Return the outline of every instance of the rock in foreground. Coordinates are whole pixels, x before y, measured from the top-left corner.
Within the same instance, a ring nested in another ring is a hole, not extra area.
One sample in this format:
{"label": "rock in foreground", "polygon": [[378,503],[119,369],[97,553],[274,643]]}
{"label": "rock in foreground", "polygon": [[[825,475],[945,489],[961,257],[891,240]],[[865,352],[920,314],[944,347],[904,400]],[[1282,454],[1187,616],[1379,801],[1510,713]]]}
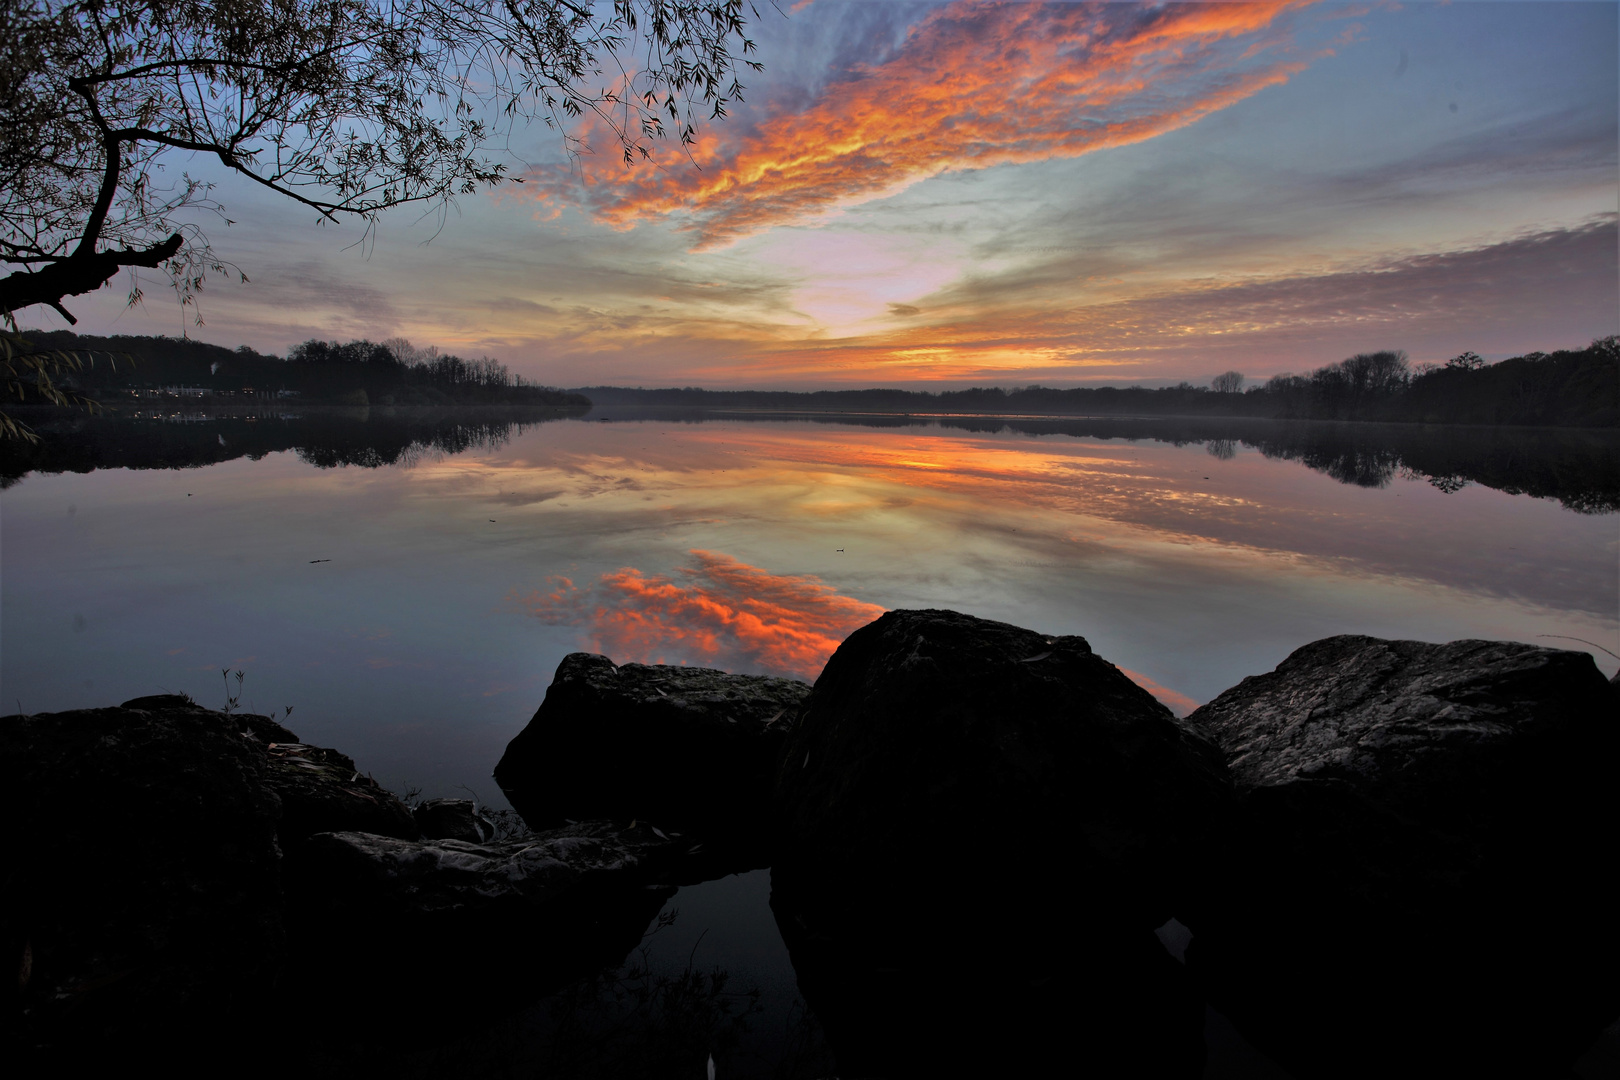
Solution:
{"label": "rock in foreground", "polygon": [[[0,1049],[16,1070],[82,1074],[142,1061],[189,1074],[210,1072],[251,1043],[256,1064],[273,1073],[297,1071],[312,1041],[342,1043],[386,1031],[394,1039],[420,1019],[394,992],[402,985],[473,985],[479,992],[445,996],[433,1008],[439,1022],[475,1022],[624,958],[671,891],[662,881],[690,875],[690,842],[596,822],[502,846],[420,836],[489,825],[458,799],[424,803],[422,823],[339,752],[310,746],[267,717],[214,712],[172,694],[110,708],[0,719],[0,805],[12,844],[0,929],[16,981],[6,997]],[[301,1031],[296,1039],[265,1039],[268,1018]]]}
{"label": "rock in foreground", "polygon": [[821,1014],[842,1066],[860,1073],[931,1072],[965,1065],[1015,1075],[1054,1052],[1135,1075],[1198,1075],[1202,1065],[1202,1006],[1151,931],[1169,918],[1204,835],[1220,818],[1231,795],[1220,753],[1077,637],[1056,637],[948,611],[893,611],[850,635],[829,661],[785,747],[774,795],[784,834],[773,874],[773,904],[811,1004]]}
{"label": "rock in foreground", "polygon": [[12,1060],[23,1060],[40,1044],[119,1046],[126,1056],[155,1051],[172,1040],[206,1042],[209,1035],[260,1009],[281,971],[284,943],[282,893],[276,831],[282,805],[266,781],[266,756],[244,722],[176,698],[133,700],[129,706],[7,718],[0,722],[0,807],[10,843],[4,914],[8,972],[17,989],[6,1018]]}
{"label": "rock in foreground", "polygon": [[703,668],[615,663],[603,656],[575,652],[562,661],[537,713],[507,748],[495,770],[495,778],[519,814],[532,828],[552,828],[569,819],[610,818],[626,823],[634,819],[702,834],[708,839],[758,847],[762,841],[772,776],[782,741],[811,687],[795,680],[726,673]]}
{"label": "rock in foreground", "polygon": [[283,849],[292,854],[316,832],[346,830],[367,832],[402,839],[414,839],[421,832],[411,810],[403,801],[360,772],[352,759],[337,750],[304,744],[295,740],[270,742],[265,746],[267,784],[283,804],[278,833]]}
{"label": "rock in foreground", "polygon": [[1242,794],[1240,816],[1212,856],[1201,901],[1181,916],[1195,931],[1188,962],[1214,1002],[1254,1040],[1302,1076],[1431,1075],[1546,1075],[1567,1067],[1620,1007],[1620,955],[1612,935],[1592,929],[1613,920],[1610,866],[1620,790],[1612,781],[1618,730],[1611,689],[1586,654],[1505,642],[1461,641],[1444,645],[1344,636],[1305,645],[1269,674],[1245,679],[1188,718],[1222,746]]}
{"label": "rock in foreground", "polygon": [[[666,883],[680,878],[690,845],[659,836],[645,826],[627,829],[596,820],[507,841],[474,843],[453,839],[404,840],[359,832],[322,833],[311,837],[289,870],[289,907],[293,917],[294,956],[304,941],[321,943],[310,959],[315,962],[333,942],[341,942],[344,960],[378,984],[464,985],[478,990],[463,1000],[479,1009],[533,1000],[601,967],[621,962],[674,889]],[[323,964],[299,961],[291,984],[301,997],[353,1011],[348,980],[332,982]],[[387,1006],[370,1022],[396,1024],[404,1019]],[[456,1012],[453,1002],[438,1006],[441,1020]]]}

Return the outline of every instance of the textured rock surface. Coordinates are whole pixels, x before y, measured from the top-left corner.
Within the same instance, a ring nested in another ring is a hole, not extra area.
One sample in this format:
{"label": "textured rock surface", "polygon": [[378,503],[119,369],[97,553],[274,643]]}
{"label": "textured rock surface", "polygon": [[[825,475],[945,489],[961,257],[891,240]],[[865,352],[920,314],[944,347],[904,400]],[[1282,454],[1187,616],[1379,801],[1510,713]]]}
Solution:
{"label": "textured rock surface", "polygon": [[1151,931],[1170,916],[1192,854],[1227,806],[1231,791],[1220,753],[1077,637],[1054,637],[949,611],[893,611],[851,635],[830,659],[785,748],[774,794],[784,836],[773,874],[773,904],[811,1006],[823,1016],[842,1065],[860,1073],[1034,1074],[1056,1053],[1124,1074],[1197,1076],[1202,1068],[1202,1006]]}
{"label": "textured rock surface", "polygon": [[494,823],[480,813],[472,800],[440,798],[425,800],[414,807],[412,813],[421,837],[432,840],[457,840],[477,844],[495,840],[496,830]]}
{"label": "textured rock surface", "polygon": [[264,751],[266,759],[265,782],[283,804],[279,832],[282,845],[292,854],[313,833],[332,831],[361,831],[403,839],[414,839],[421,833],[410,809],[396,796],[359,771],[352,759],[338,751],[295,742],[267,742]]}
{"label": "textured rock surface", "polygon": [[1522,772],[1524,756],[1601,718],[1601,677],[1587,654],[1508,642],[1460,641],[1442,645],[1342,635],[1314,642],[1295,651],[1272,673],[1247,679],[1197,711],[1193,720],[1221,745],[1236,783],[1246,789],[1297,780],[1340,779],[1392,810],[1425,816],[1473,818],[1478,800],[1501,798],[1498,783]]}
{"label": "textured rock surface", "polygon": [[1188,959],[1213,1001],[1251,1037],[1301,1075],[1362,1076],[1394,1069],[1430,1073],[1555,1074],[1570,1063],[1620,1007],[1613,936],[1584,930],[1611,920],[1615,897],[1607,864],[1620,805],[1611,772],[1619,744],[1612,692],[1587,655],[1514,643],[1463,640],[1444,645],[1345,636],[1307,644],[1269,674],[1248,678],[1189,717],[1223,747],[1243,796],[1234,828],[1212,855],[1204,895],[1180,916],[1195,932]]}
{"label": "textured rock surface", "polygon": [[563,659],[536,715],[507,748],[495,770],[495,778],[521,816],[535,829],[556,826],[566,819],[611,818],[624,822],[635,819],[702,832],[714,838],[739,835],[752,839],[765,820],[772,774],[783,737],[811,688],[794,680],[732,674],[701,668],[612,663],[607,657],[576,652]]}
{"label": "textured rock surface", "polygon": [[6,1023],[11,1036],[27,1047],[117,1043],[126,1054],[177,1037],[194,1039],[229,1026],[231,1017],[251,1012],[280,970],[284,940],[276,829],[280,803],[264,782],[267,764],[262,750],[232,718],[178,700],[143,708],[105,708],[0,720],[0,810],[7,825],[9,859],[4,912],[9,969],[16,973],[24,946],[32,963]]}
{"label": "textured rock surface", "polygon": [[410,841],[358,832],[322,833],[310,840],[301,863],[322,894],[319,903],[331,910],[352,909],[368,919],[393,914],[421,917],[450,913],[471,919],[485,918],[491,910],[516,902],[523,905],[542,903],[590,880],[648,883],[675,864],[690,845],[657,837],[648,829],[625,830],[598,820],[509,841],[480,844],[448,839]]}

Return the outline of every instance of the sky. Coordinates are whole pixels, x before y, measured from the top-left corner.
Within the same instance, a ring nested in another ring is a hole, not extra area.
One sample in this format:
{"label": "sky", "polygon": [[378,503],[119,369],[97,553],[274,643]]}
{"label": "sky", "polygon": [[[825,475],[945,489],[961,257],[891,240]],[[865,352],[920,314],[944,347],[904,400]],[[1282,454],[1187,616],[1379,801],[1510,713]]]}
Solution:
{"label": "sky", "polygon": [[[152,280],[141,307],[126,309],[127,280],[72,303],[82,333],[177,333],[277,354],[306,339],[392,338],[501,360],[526,378],[563,386],[916,387],[1202,383],[1228,369],[1257,380],[1388,347],[1432,363],[1471,349],[1489,359],[1575,346],[1620,330],[1620,5],[1610,2],[1057,4],[804,1],[763,10],[749,29],[765,67],[729,118],[703,127],[689,160],[670,145],[653,164],[626,168],[612,152],[569,158],[557,133],[538,126],[510,133],[512,185],[461,199],[444,220],[405,209],[384,217],[369,243],[358,227],[321,225],[308,211],[220,175],[216,193],[234,223],[207,225],[214,246],[250,279],[208,283],[198,325]],[[23,324],[57,328],[61,318],[36,308]],[[174,158],[168,167],[210,176],[206,163]]]}

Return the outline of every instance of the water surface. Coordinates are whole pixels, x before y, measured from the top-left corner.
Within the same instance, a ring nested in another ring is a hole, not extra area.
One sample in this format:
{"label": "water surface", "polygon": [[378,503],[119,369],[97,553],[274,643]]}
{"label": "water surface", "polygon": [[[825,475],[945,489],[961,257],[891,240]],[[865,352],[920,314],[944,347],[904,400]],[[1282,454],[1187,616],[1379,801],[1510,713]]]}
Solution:
{"label": "water surface", "polygon": [[[621,409],[585,414],[420,415],[407,410],[204,416],[68,424],[41,447],[7,454],[0,472],[0,701],[30,713],[102,705],[168,689],[218,707],[240,671],[244,707],[281,712],[306,741],[341,748],[391,788],[504,802],[488,775],[506,743],[533,714],[561,657],[580,648],[638,661],[698,664],[812,680],[841,637],[889,607],[950,607],[1056,634],[1077,634],[1182,714],[1317,637],[1348,632],[1437,641],[1476,637],[1620,650],[1620,441],[1610,434],[1215,421],[709,415]],[[662,1018],[623,1010],[677,987],[721,1044],[728,1075],[822,1075],[828,1059],[769,914],[767,871],[682,889],[625,967],[507,1021],[502,1034],[444,1052],[526,1069],[619,1024],[667,1037]],[[1211,1076],[1281,1075],[1211,1013]],[[598,1027],[558,1028],[559,1001]],[[1616,661],[1592,649],[1606,675]]]}
{"label": "water surface", "polygon": [[[488,774],[503,747],[535,710],[560,658],[578,648],[606,651],[616,659],[688,663],[811,679],[841,636],[888,607],[949,607],[1054,633],[1077,633],[1181,712],[1323,635],[1349,632],[1418,639],[1507,638],[1586,649],[1573,636],[1617,650],[1620,534],[1597,463],[1620,461],[1612,436],[1567,447],[1463,429],[1478,459],[1546,465],[1527,474],[1581,474],[1544,497],[1508,493],[1441,469],[1438,478],[1402,463],[1421,452],[1368,443],[1366,425],[1318,425],[1290,441],[1278,425],[1217,434],[1146,420],[1129,427],[953,418],[682,419],[609,416],[517,425],[462,423],[437,439],[373,419],[325,420],[344,437],[338,444],[306,432],[294,449],[273,450],[276,418],[132,426],[149,447],[217,448],[217,464],[27,474],[0,493],[4,702],[31,712],[101,705],[167,689],[223,704],[222,668],[244,671],[244,703],[264,712],[294,706],[290,725],[306,739],[343,748],[389,786],[500,800]],[[252,437],[262,457],[228,457]]]}

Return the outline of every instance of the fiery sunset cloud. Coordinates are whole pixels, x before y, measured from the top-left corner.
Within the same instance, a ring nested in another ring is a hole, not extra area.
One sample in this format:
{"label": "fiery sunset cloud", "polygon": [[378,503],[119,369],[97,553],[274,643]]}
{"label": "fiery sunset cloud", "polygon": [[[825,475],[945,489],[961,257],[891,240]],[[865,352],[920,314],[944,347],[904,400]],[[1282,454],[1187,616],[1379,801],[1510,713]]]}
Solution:
{"label": "fiery sunset cloud", "polygon": [[1073,157],[1146,140],[1175,130],[1287,80],[1307,65],[1294,54],[1281,15],[1314,0],[1155,6],[994,3],[960,0],[923,18],[889,59],[854,66],[802,111],[775,115],[735,143],[733,129],[712,130],[695,147],[697,165],[629,171],[615,182],[584,187],[565,171],[531,174],[541,200],[553,203],[582,201],[599,221],[620,227],[687,213],[701,249],[850,203],[885,195],[942,172]]}
{"label": "fiery sunset cloud", "polygon": [[[1435,364],[1469,350],[1489,360],[1575,347],[1618,331],[1615,182],[1620,153],[1620,7],[1613,3],[1366,4],[1363,0],[1011,3],[982,0],[817,0],[762,8],[747,19],[764,70],[747,74],[747,102],[698,127],[690,159],[672,142],[652,161],[624,167],[609,136],[586,125],[571,131],[598,153],[569,156],[555,131],[508,126],[512,186],[458,201],[454,221],[398,213],[351,234],[194,161],[238,223],[214,238],[253,281],[210,286],[194,337],[281,355],[302,341],[403,338],[468,357],[491,355],[531,381],[555,385],[782,389],[1202,383],[1230,368],[1255,381],[1390,347]],[[185,313],[155,299],[129,310],[124,287],[107,287],[76,306],[80,332],[175,334]],[[43,307],[29,314],[48,330],[60,316]]]}
{"label": "fiery sunset cloud", "polygon": [[627,567],[602,575],[596,585],[580,588],[567,578],[550,578],[550,593],[535,592],[518,600],[529,613],[550,624],[581,626],[587,647],[622,662],[691,663],[736,671],[749,669],[813,681],[846,635],[882,614],[884,609],[837,593],[813,575],[779,575],[719,553],[692,550],[695,566],[678,569],[680,580]]}

